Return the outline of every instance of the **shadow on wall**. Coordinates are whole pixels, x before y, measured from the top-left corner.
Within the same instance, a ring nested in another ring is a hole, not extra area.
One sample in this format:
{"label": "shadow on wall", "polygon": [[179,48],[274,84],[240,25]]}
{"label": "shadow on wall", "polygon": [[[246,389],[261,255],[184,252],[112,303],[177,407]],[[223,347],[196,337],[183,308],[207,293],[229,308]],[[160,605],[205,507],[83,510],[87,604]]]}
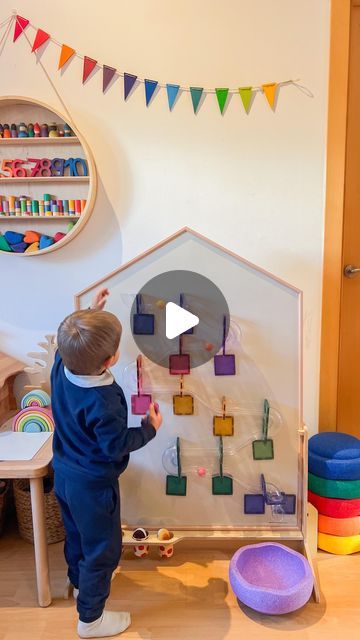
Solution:
{"label": "shadow on wall", "polygon": [[[10,328],[10,334],[39,332],[40,337],[55,330],[62,318],[73,310],[73,297],[74,293],[113,269],[122,261],[122,237],[119,219],[107,196],[102,181],[99,180],[97,197],[93,213],[81,233],[68,244],[57,251],[45,255],[26,258],[0,256],[0,270],[5,268],[7,276],[1,283],[2,300],[7,302],[0,305],[0,333],[9,333],[5,328]],[[30,341],[25,351],[32,350],[35,344]],[[6,349],[7,345],[3,343],[2,347],[10,353],[10,348]],[[12,343],[12,336],[8,334],[8,340]]]}

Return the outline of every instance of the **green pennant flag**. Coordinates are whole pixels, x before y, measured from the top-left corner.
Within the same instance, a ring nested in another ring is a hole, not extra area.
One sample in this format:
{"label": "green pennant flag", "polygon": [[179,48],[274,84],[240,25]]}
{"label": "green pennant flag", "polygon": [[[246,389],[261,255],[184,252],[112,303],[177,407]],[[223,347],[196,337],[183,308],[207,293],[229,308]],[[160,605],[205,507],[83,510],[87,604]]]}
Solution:
{"label": "green pennant flag", "polygon": [[229,90],[229,88],[216,88],[215,90],[221,114],[223,114],[224,109],[227,101]]}
{"label": "green pennant flag", "polygon": [[250,106],[252,97],[252,87],[240,87],[239,89],[239,93],[246,113],[250,112],[249,111]]}
{"label": "green pennant flag", "polygon": [[194,112],[196,115],[203,92],[203,88],[197,87],[190,87],[190,90],[191,96]]}

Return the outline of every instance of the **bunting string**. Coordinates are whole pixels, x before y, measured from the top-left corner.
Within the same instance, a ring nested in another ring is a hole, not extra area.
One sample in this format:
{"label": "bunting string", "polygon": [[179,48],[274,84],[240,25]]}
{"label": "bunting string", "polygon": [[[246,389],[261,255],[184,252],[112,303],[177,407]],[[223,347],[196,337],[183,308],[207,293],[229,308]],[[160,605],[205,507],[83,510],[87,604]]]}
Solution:
{"label": "bunting string", "polygon": [[[39,53],[41,49],[47,42],[51,42],[60,48],[60,52],[58,64],[58,70],[62,69],[74,58],[82,59],[82,81],[83,85],[90,78],[96,67],[102,69],[102,88],[103,94],[110,86],[111,82],[115,76],[123,77],[124,98],[126,102],[131,96],[135,87],[140,83],[144,84],[145,100],[146,106],[149,107],[155,98],[158,89],[166,89],[169,110],[172,111],[183,92],[189,93],[194,114],[196,114],[207,94],[215,94],[221,116],[225,113],[230,95],[238,95],[245,112],[249,113],[255,97],[259,93],[263,95],[271,109],[275,110],[279,89],[287,85],[295,85],[309,95],[313,95],[306,88],[298,85],[299,79],[273,82],[250,86],[240,86],[236,88],[224,87],[207,88],[200,86],[184,86],[179,84],[163,82],[153,79],[141,77],[132,73],[120,70],[115,67],[104,64],[89,56],[80,54],[75,48],[54,38],[47,32],[31,23],[28,19],[21,16],[14,11],[13,16],[4,21],[0,26],[9,21],[9,25],[14,24],[13,42],[15,43],[23,33],[31,48],[31,52]],[[30,27],[35,33],[34,39],[30,39],[25,31]]]}

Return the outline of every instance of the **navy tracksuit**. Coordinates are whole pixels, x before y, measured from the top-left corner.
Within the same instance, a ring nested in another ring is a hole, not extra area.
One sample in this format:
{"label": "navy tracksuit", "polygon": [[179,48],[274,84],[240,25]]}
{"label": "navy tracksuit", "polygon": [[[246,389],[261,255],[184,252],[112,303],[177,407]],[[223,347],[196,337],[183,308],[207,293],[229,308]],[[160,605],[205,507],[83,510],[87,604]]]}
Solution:
{"label": "navy tracksuit", "polygon": [[65,552],[70,582],[79,590],[77,604],[80,620],[84,622],[92,622],[100,617],[109,594],[112,573],[118,564],[121,552],[120,502],[118,477],[127,468],[130,452],[142,447],[157,434],[153,426],[143,421],[140,428],[127,428],[127,404],[122,390],[114,381],[98,386],[78,386],[75,375],[66,374],[59,352],[57,352],[51,376],[52,396],[52,408],[55,421],[55,431],[53,441],[55,480],[55,492],[61,508],[66,533]]}

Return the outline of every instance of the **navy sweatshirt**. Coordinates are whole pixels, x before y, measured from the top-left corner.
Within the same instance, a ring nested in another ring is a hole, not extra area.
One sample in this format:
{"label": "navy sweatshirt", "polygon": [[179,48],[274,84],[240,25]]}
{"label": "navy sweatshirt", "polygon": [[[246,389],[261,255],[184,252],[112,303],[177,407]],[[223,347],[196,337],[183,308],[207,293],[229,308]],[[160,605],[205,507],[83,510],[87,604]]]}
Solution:
{"label": "navy sweatshirt", "polygon": [[139,428],[127,428],[127,404],[121,388],[115,381],[108,385],[85,388],[76,385],[67,378],[59,351],[57,351],[51,375],[52,407],[55,423],[55,430],[53,439],[54,469],[80,481],[86,479],[101,483],[115,480],[127,467],[130,453],[146,445],[156,434],[155,428],[150,424],[143,423]]}

